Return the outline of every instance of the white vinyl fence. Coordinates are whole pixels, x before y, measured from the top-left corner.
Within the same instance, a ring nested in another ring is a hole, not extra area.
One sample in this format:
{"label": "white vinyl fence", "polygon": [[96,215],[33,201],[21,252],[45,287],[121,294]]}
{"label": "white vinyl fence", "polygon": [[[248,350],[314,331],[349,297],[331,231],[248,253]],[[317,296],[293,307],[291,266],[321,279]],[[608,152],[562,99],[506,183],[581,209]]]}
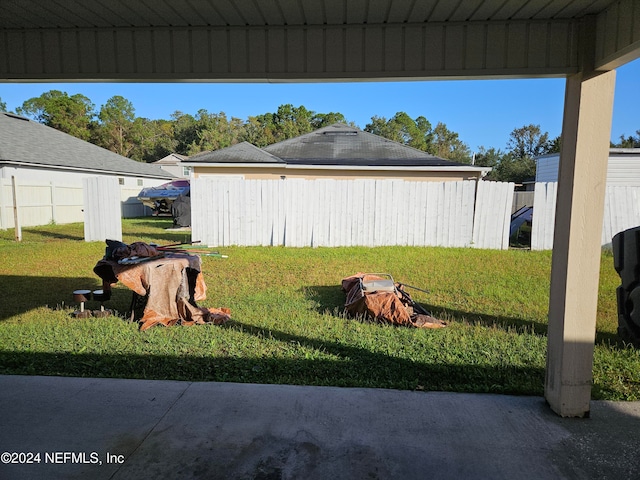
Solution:
{"label": "white vinyl fence", "polygon": [[[19,223],[22,227],[26,227],[56,223],[60,224],[78,222],[83,221],[83,190],[81,186],[64,184],[55,182],[39,182],[16,178],[16,199]],[[12,184],[11,179],[0,179],[0,229],[14,228],[14,206]]]}
{"label": "white vinyl fence", "polygon": [[120,206],[120,190],[117,177],[94,177],[92,178],[83,178],[84,202],[84,233],[85,241],[103,241],[107,239],[117,240],[122,241],[122,226]]}
{"label": "white vinyl fence", "polygon": [[536,183],[535,188],[534,205],[532,218],[531,245],[531,250],[550,250],[553,246],[553,237],[555,216],[557,189],[557,182],[550,182],[548,183]]}
{"label": "white vinyl fence", "polygon": [[448,182],[421,182],[397,180],[309,180],[297,179],[275,180],[247,180],[199,178],[191,181],[192,238],[210,246],[314,246],[377,246],[396,245],[495,248],[508,248],[509,216],[512,202],[513,184],[487,182],[476,192],[476,181]]}
{"label": "white vinyl fence", "polygon": [[[611,244],[614,235],[624,230],[640,225],[640,187],[620,186],[606,186],[602,236],[601,241],[603,246]],[[548,183],[536,183],[533,215],[532,222],[531,245],[532,250],[539,250],[552,249],[554,228],[557,190],[557,181]]]}
{"label": "white vinyl fence", "polygon": [[[51,223],[62,224],[80,222],[84,221],[84,211],[83,186],[77,184],[73,185],[53,181],[49,182],[37,181],[21,178],[16,178],[16,200],[18,212],[19,224],[23,227],[46,225]],[[117,181],[112,186],[119,199],[118,211],[123,218],[141,217],[151,214],[151,210],[136,199],[141,187],[127,187],[119,185]],[[12,184],[11,179],[0,179],[0,229],[14,228],[14,206]]]}
{"label": "white vinyl fence", "polygon": [[473,246],[478,248],[497,249],[508,249],[511,213],[514,189],[514,183],[480,181],[478,183],[475,210],[473,240]]}

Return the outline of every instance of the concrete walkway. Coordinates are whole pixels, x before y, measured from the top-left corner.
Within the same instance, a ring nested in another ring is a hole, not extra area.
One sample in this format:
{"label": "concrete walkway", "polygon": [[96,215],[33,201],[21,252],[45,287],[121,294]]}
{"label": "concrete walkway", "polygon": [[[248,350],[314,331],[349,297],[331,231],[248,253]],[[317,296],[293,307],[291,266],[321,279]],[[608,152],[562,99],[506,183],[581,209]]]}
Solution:
{"label": "concrete walkway", "polygon": [[[640,403],[592,402],[591,419],[562,419],[551,412],[542,398],[495,395],[247,384],[19,376],[0,376],[0,479],[200,479],[436,479],[640,479]],[[3,463],[33,460],[40,463],[25,464]]]}

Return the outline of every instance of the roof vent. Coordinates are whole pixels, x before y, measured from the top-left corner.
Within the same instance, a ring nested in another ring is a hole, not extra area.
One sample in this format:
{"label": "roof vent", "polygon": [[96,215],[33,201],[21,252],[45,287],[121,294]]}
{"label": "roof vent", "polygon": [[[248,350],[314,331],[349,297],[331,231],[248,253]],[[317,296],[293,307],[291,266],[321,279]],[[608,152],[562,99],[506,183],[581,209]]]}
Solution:
{"label": "roof vent", "polygon": [[16,119],[25,121],[29,121],[31,120],[25,117],[10,113],[4,113],[5,116]]}
{"label": "roof vent", "polygon": [[357,135],[357,131],[326,131],[322,133],[325,135],[334,136],[355,136]]}

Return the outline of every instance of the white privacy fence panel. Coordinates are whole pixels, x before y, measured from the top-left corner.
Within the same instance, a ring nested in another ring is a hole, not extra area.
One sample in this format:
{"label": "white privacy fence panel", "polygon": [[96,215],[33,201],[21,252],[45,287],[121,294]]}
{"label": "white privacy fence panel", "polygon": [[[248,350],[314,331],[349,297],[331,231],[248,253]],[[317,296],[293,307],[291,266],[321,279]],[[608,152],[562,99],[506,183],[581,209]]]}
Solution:
{"label": "white privacy fence panel", "polygon": [[473,225],[473,246],[477,248],[496,249],[509,249],[509,234],[511,214],[511,208],[513,201],[514,183],[481,181],[478,185],[474,220]]}
{"label": "white privacy fence panel", "polygon": [[[56,182],[41,182],[16,178],[16,199],[18,208],[19,222],[22,227],[45,225],[51,223],[56,223],[60,224],[78,222],[83,221],[83,190],[81,186],[61,184]],[[14,228],[14,206],[11,179],[0,179],[0,229]]]}
{"label": "white privacy fence panel", "polygon": [[[620,186],[608,186],[606,189],[601,244],[606,245],[610,244],[614,235],[624,230],[640,225],[640,187]],[[539,250],[552,249],[555,220],[555,215],[557,191],[557,181],[548,183],[536,183],[534,206],[532,222],[531,245],[532,250]]]}
{"label": "white privacy fence panel", "polygon": [[84,233],[85,241],[103,241],[107,239],[122,241],[121,200],[121,193],[117,178],[113,177],[93,177],[83,179],[84,201]]}
{"label": "white privacy fence panel", "polygon": [[555,221],[555,217],[557,190],[557,182],[540,182],[535,184],[534,199],[534,206],[532,218],[531,245],[531,250],[545,250],[552,249],[553,245],[553,236]]}
{"label": "white privacy fence panel", "polygon": [[602,245],[611,244],[613,236],[622,231],[635,227],[640,226],[640,187],[624,186],[612,186],[606,188],[602,240]]}
{"label": "white privacy fence panel", "polygon": [[[310,246],[384,246],[388,245],[445,246],[465,247],[471,245],[474,238],[474,215],[476,182],[416,182],[400,180],[305,180],[301,179],[263,180],[219,179],[209,177],[192,179],[191,190],[192,238],[210,246],[253,245],[273,246],[280,245],[297,247]],[[493,186],[484,208],[488,209],[490,204],[500,209],[499,222],[490,214],[481,215],[477,222],[488,221],[499,226],[499,233],[492,232],[492,226],[477,229],[477,245],[488,245],[484,248],[503,248],[508,240],[508,224],[503,224],[510,212],[512,198],[506,193],[514,187],[510,185],[501,189]]]}
{"label": "white privacy fence panel", "polygon": [[[65,184],[54,181],[50,182],[37,181],[21,178],[16,178],[16,188],[19,222],[22,227],[45,225],[52,223],[61,224],[80,222],[84,221],[84,201],[83,186],[79,184]],[[137,217],[151,215],[151,210],[136,199],[141,187],[122,187],[117,182],[111,186],[120,198],[120,210],[123,218]],[[14,228],[14,208],[11,179],[0,179],[0,229]]]}

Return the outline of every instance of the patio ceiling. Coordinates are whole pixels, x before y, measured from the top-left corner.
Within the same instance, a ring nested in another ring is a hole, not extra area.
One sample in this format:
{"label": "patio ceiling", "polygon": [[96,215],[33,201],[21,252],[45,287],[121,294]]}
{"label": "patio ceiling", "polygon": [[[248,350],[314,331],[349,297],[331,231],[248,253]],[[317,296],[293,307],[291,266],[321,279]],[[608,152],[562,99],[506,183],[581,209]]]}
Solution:
{"label": "patio ceiling", "polygon": [[298,81],[390,78],[397,79],[564,76],[578,72],[585,61],[597,68],[613,68],[640,55],[640,6],[636,0],[184,0],[4,0],[0,6],[0,80],[101,80]]}

